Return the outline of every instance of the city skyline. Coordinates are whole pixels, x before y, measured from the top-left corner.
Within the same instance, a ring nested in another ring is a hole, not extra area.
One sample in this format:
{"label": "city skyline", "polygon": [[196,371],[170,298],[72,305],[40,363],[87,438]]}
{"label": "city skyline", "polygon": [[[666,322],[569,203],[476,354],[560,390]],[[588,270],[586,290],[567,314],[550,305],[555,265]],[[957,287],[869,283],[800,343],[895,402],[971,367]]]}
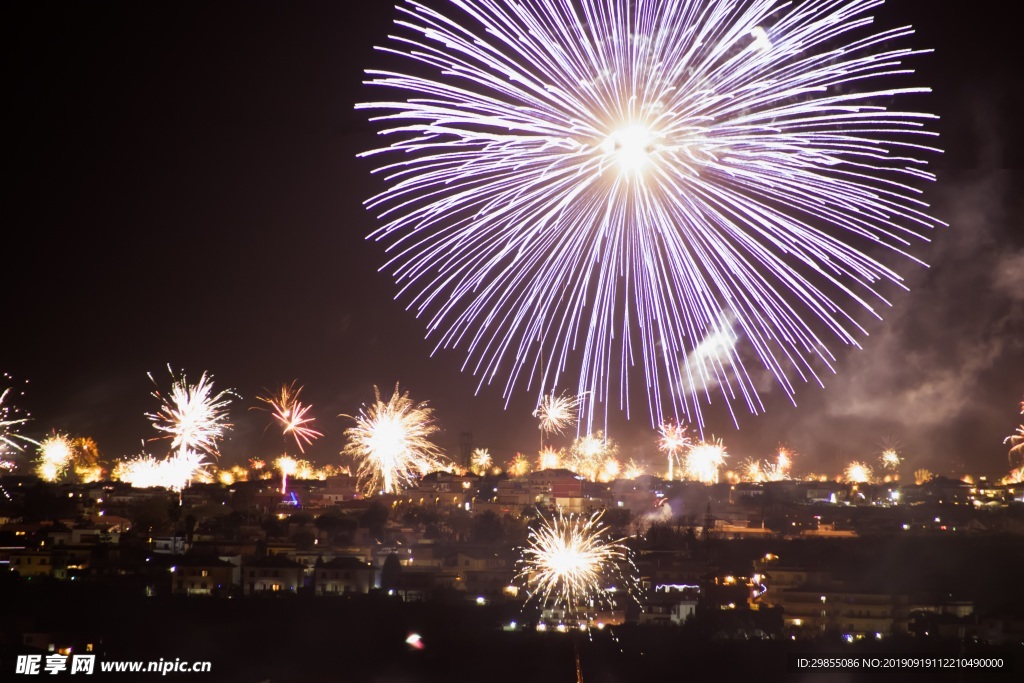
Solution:
{"label": "city skyline", "polygon": [[[362,73],[391,28],[393,9],[385,4],[370,9],[261,7],[144,9],[125,5],[39,7],[9,5],[7,25],[20,27],[8,50],[14,73],[14,208],[3,279],[8,304],[2,370],[29,384],[18,404],[34,415],[24,432],[40,437],[54,429],[94,438],[109,459],[138,453],[140,440],[154,436],[144,416],[156,408],[147,372],[163,379],[167,364],[194,377],[209,371],[219,389],[234,388],[242,398],[232,405],[233,431],[222,446],[226,465],[286,444],[254,407],[262,391],[297,379],[324,435],[305,455],[323,464],[340,461],[345,419],[372,399],[374,384],[386,392],[397,382],[417,401],[429,401],[444,431],[437,442],[456,455],[462,431],[502,460],[537,449],[536,392],[520,390],[505,409],[499,386],[474,395],[477,379],[459,370],[463,357],[423,340],[423,324],[394,299],[395,284],[376,268],[384,260],[381,246],[364,239],[378,224],[361,203],[381,188],[356,154],[378,146],[373,129],[353,106],[369,97]],[[1014,18],[971,16],[921,2],[888,3],[874,13],[885,27],[913,24],[913,47],[937,50],[914,61],[914,84],[933,87],[920,106],[939,115],[941,158],[930,160],[940,179],[924,191],[938,218],[949,223],[918,256],[932,267],[903,267],[910,291],[893,294],[894,304],[860,341],[864,349],[837,349],[837,375],[796,387],[795,408],[781,392],[767,392],[764,414],[738,416],[739,431],[718,403],[709,408],[706,434],[722,438],[735,459],[769,457],[780,442],[800,453],[799,469],[840,472],[849,460],[873,457],[894,441],[909,464],[944,473],[1004,474],[1009,469],[1002,439],[1016,427],[1024,383],[1024,250],[1020,131],[1012,127],[1022,92],[1012,56]],[[627,454],[643,449],[657,465],[657,433],[643,415],[628,422],[612,413],[607,430]]]}

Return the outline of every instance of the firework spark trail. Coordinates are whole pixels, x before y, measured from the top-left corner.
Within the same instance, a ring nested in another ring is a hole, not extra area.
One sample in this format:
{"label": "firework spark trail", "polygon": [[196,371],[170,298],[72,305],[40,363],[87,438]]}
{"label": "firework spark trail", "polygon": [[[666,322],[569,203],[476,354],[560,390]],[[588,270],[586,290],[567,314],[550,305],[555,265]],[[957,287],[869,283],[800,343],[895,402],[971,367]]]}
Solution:
{"label": "firework spark trail", "polygon": [[[299,399],[303,386],[296,387],[296,380],[289,385],[282,384],[277,393],[257,397],[257,400],[269,405],[269,411],[276,422],[280,424],[284,435],[292,435],[300,452],[304,452],[304,446],[309,445],[323,434],[310,426],[315,418],[306,416],[312,406],[301,403]],[[258,406],[256,409],[265,409]]]}
{"label": "firework spark trail", "polygon": [[646,475],[648,470],[644,464],[632,459],[625,464],[621,475],[623,479],[633,480]]}
{"label": "firework spark trail", "polygon": [[785,447],[780,447],[778,451],[774,462],[753,460],[746,460],[742,466],[742,478],[748,481],[762,483],[786,480],[791,478],[790,471],[792,465],[793,453]]}
{"label": "firework spark trail", "polygon": [[207,462],[203,454],[190,450],[180,449],[160,462],[160,477],[163,481],[162,485],[180,494],[183,490],[195,478],[202,473]]}
{"label": "firework spark trail", "polygon": [[1008,484],[1016,484],[1024,482],[1024,465],[1011,470],[1008,475],[1002,478],[1001,483],[1005,485]]}
{"label": "firework spark trail", "polygon": [[559,395],[549,394],[541,397],[538,407],[533,414],[538,420],[541,433],[541,444],[543,449],[544,437],[553,433],[562,434],[576,422],[579,408],[581,401],[580,396],[563,394]]}
{"label": "firework spark trail", "polygon": [[889,448],[884,450],[880,457],[880,461],[884,469],[889,470],[897,470],[902,460],[897,451],[893,448]]}
{"label": "firework spark trail", "polygon": [[538,469],[540,470],[561,468],[564,452],[550,447],[546,447],[538,453]]}
{"label": "firework spark trail", "polygon": [[872,469],[867,465],[861,462],[855,461],[849,464],[845,470],[843,475],[845,480],[850,483],[871,483],[874,476]]}
{"label": "firework spark trail", "polygon": [[788,476],[793,463],[794,453],[789,449],[785,447],[780,447],[776,456],[776,467],[783,475]]}
{"label": "firework spark trail", "polygon": [[207,463],[203,455],[189,450],[178,450],[161,460],[145,453],[134,458],[120,461],[113,472],[113,478],[123,481],[135,488],[151,488],[162,487],[180,494],[191,481],[200,474]]}
{"label": "firework spark trail", "polygon": [[616,458],[618,451],[618,446],[613,440],[606,438],[602,430],[575,439],[570,450],[567,468],[593,481],[600,479],[606,479],[609,473],[616,474],[619,470],[619,464]]}
{"label": "firework spark trail", "polygon": [[[16,467],[14,462],[0,458],[0,473],[13,471]],[[9,501],[13,499],[12,498],[4,486],[0,482],[0,494]]]}
{"label": "firework spark trail", "polygon": [[64,434],[54,433],[41,442],[39,448],[39,457],[37,461],[36,472],[41,479],[48,482],[54,482],[66,472],[72,464],[74,453],[71,439]]}
{"label": "firework spark trail", "polygon": [[394,493],[411,484],[413,480],[432,471],[443,469],[445,465],[442,451],[429,439],[440,431],[435,421],[433,410],[425,402],[415,403],[409,397],[408,392],[400,393],[398,384],[388,402],[382,401],[379,389],[374,387],[376,400],[372,405],[363,407],[358,416],[341,415],[354,420],[356,424],[344,431],[348,442],[341,453],[358,461],[357,476],[367,493]]}
{"label": "firework spark trail", "polygon": [[511,477],[516,478],[523,477],[529,474],[532,470],[532,466],[528,459],[521,453],[517,453],[508,466],[507,472]]}
{"label": "firework spark trail", "polygon": [[277,470],[281,473],[281,491],[282,495],[287,494],[287,480],[289,475],[295,475],[298,470],[299,464],[297,460],[287,455],[283,455],[275,460],[274,465]]}
{"label": "firework spark trail", "polygon": [[[1017,433],[1009,436],[1004,439],[1004,443],[1011,446],[1007,457],[1012,458],[1015,454],[1024,456],[1024,424],[1017,428]],[[1024,400],[1020,405],[1022,415],[1024,415]]]}
{"label": "firework spark trail", "polygon": [[908,251],[936,225],[916,186],[934,178],[921,158],[939,151],[926,144],[933,115],[890,108],[893,101],[929,89],[897,86],[911,71],[904,62],[928,51],[898,47],[913,31],[908,26],[869,33],[870,13],[885,0],[814,0],[780,5],[776,0],[586,0],[577,3],[452,0],[449,14],[406,0],[389,46],[379,48],[406,68],[367,71],[368,83],[386,92],[386,99],[356,105],[373,113],[389,143],[362,156],[377,156],[388,189],[366,203],[384,222],[371,238],[388,242],[391,270],[409,307],[425,317],[438,348],[465,348],[465,367],[489,384],[501,371],[507,400],[518,382],[539,383],[541,395],[557,388],[571,367],[579,394],[590,394],[580,428],[591,432],[597,407],[615,399],[629,414],[629,367],[640,364],[652,425],[683,416],[703,434],[701,403],[718,386],[735,420],[734,401],[757,413],[763,405],[741,359],[753,354],[791,397],[795,379],[820,382],[823,369],[834,371],[830,344],[856,345],[864,332],[851,311],[887,305],[881,285],[903,281],[875,252],[887,250],[916,261]]}
{"label": "firework spark trail", "polygon": [[724,446],[720,440],[711,439],[690,446],[685,455],[683,465],[683,474],[684,478],[706,484],[716,484],[719,480],[719,470],[728,456]]}
{"label": "firework spark trail", "polygon": [[[8,450],[19,451],[25,450],[21,443],[40,445],[37,441],[19,434],[17,430],[31,418],[27,415],[23,417],[16,417],[22,413],[12,402],[12,387],[8,386],[0,390],[0,455],[6,454]],[[5,384],[13,380],[9,374],[3,373],[0,377]]]}
{"label": "firework spark trail", "polygon": [[[232,397],[236,396],[232,390],[226,390],[213,394],[213,378],[204,372],[196,384],[190,386],[183,372],[177,379],[168,365],[172,380],[171,393],[166,397],[157,389],[151,393],[161,404],[159,412],[146,414],[156,430],[167,434],[166,438],[172,439],[171,449],[177,449],[184,459],[190,458],[184,454],[190,451],[218,456],[217,444],[232,425],[227,422],[229,405]],[[156,382],[150,373],[150,381]]]}
{"label": "firework spark trail", "polygon": [[492,458],[487,448],[477,448],[472,452],[470,466],[470,470],[475,474],[482,476],[486,474],[492,465]]}
{"label": "firework spark trail", "polygon": [[144,453],[140,455],[120,460],[116,464],[111,475],[114,480],[122,481],[136,488],[147,488],[161,486],[158,482],[159,477],[158,460],[152,456]]}
{"label": "firework spark trail", "polygon": [[762,469],[762,464],[759,460],[750,459],[743,462],[741,469],[740,479],[751,482],[761,482],[765,481],[765,474]]}
{"label": "firework spark trail", "polygon": [[563,608],[574,616],[586,614],[587,610],[611,603],[608,590],[614,582],[627,591],[636,583],[635,570],[628,548],[621,542],[625,539],[612,540],[609,535],[609,528],[600,521],[604,511],[598,511],[588,517],[559,514],[550,519],[543,518],[539,526],[529,532],[527,545],[523,549],[517,580],[524,582],[531,600],[537,598],[542,608]]}
{"label": "firework spark trail", "polygon": [[675,475],[675,465],[681,452],[690,446],[691,442],[686,433],[688,427],[672,422],[668,422],[661,425],[660,430],[659,449],[666,454],[668,460],[667,477],[669,481],[673,480]]}

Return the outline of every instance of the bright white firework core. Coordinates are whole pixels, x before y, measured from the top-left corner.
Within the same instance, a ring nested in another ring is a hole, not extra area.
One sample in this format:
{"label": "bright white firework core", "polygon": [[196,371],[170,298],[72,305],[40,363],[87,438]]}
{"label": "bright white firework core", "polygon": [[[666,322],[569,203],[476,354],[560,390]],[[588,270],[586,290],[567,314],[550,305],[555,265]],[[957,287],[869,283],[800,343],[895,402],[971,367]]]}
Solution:
{"label": "bright white firework core", "polygon": [[633,123],[625,125],[615,130],[606,138],[601,147],[602,152],[613,161],[620,168],[621,172],[632,175],[640,175],[649,167],[654,138],[652,132],[647,126]]}
{"label": "bright white firework core", "polygon": [[388,417],[383,417],[378,423],[370,441],[374,451],[382,461],[392,464],[397,459],[396,455],[401,452],[406,434],[406,431],[398,421]]}

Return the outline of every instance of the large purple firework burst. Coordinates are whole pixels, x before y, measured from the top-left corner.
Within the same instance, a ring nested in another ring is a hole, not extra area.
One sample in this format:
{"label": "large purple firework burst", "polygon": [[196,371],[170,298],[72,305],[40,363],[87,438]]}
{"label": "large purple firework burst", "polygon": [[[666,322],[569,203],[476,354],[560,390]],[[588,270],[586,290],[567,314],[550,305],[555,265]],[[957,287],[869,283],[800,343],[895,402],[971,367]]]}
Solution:
{"label": "large purple firework burst", "polygon": [[629,413],[630,374],[640,373],[653,425],[668,417],[703,427],[702,404],[720,395],[733,414],[736,403],[757,414],[764,408],[757,387],[767,374],[792,398],[796,380],[815,381],[835,367],[829,344],[856,345],[864,332],[855,313],[886,305],[887,282],[904,287],[887,253],[915,260],[911,247],[938,224],[919,195],[921,182],[934,178],[926,169],[932,115],[893,108],[924,89],[904,84],[908,59],[924,52],[900,46],[912,32],[909,26],[873,32],[871,12],[885,0],[521,0],[451,0],[443,6],[408,0],[399,4],[395,31],[384,48],[394,68],[367,71],[369,83],[389,98],[358,105],[372,112],[388,144],[364,155],[379,158],[386,189],[367,203],[383,221],[371,238],[387,242],[391,270],[409,307],[425,319],[438,348],[459,347],[467,353],[465,367],[487,384],[499,379],[506,397],[523,383],[543,397],[569,387],[587,400],[580,429],[591,430],[597,413],[616,401]]}

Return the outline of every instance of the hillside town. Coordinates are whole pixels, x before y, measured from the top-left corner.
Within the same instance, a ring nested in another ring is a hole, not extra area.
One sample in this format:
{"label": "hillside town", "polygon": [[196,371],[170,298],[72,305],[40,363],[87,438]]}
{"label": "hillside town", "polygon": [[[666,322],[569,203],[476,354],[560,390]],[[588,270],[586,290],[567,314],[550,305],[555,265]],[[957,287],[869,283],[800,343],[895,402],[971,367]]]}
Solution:
{"label": "hillside town", "polygon": [[[124,596],[203,601],[288,599],[357,600],[374,594],[405,603],[440,602],[499,607],[510,617],[503,629],[566,630],[580,625],[554,609],[537,610],[522,579],[521,552],[531,523],[561,511],[590,514],[600,510],[603,523],[629,547],[638,583],[621,591],[610,608],[589,613],[586,628],[626,625],[648,628],[700,629],[719,639],[880,640],[897,637],[937,638],[1002,645],[1024,642],[1024,605],[1003,582],[1015,571],[1011,559],[995,560],[1008,547],[1019,547],[1024,533],[1024,486],[934,478],[921,484],[785,481],[710,485],[650,477],[604,483],[589,481],[566,469],[551,469],[516,477],[435,472],[398,494],[363,496],[352,476],[293,481],[287,494],[268,480],[191,485],[179,495],[162,489],[139,489],[115,482],[56,484],[17,474],[2,477],[8,496],[0,506],[0,572],[8,591],[65,584],[97,586]],[[77,647],[82,636],[73,630],[46,632],[53,615],[0,619],[0,634],[10,642],[54,649]]]}

